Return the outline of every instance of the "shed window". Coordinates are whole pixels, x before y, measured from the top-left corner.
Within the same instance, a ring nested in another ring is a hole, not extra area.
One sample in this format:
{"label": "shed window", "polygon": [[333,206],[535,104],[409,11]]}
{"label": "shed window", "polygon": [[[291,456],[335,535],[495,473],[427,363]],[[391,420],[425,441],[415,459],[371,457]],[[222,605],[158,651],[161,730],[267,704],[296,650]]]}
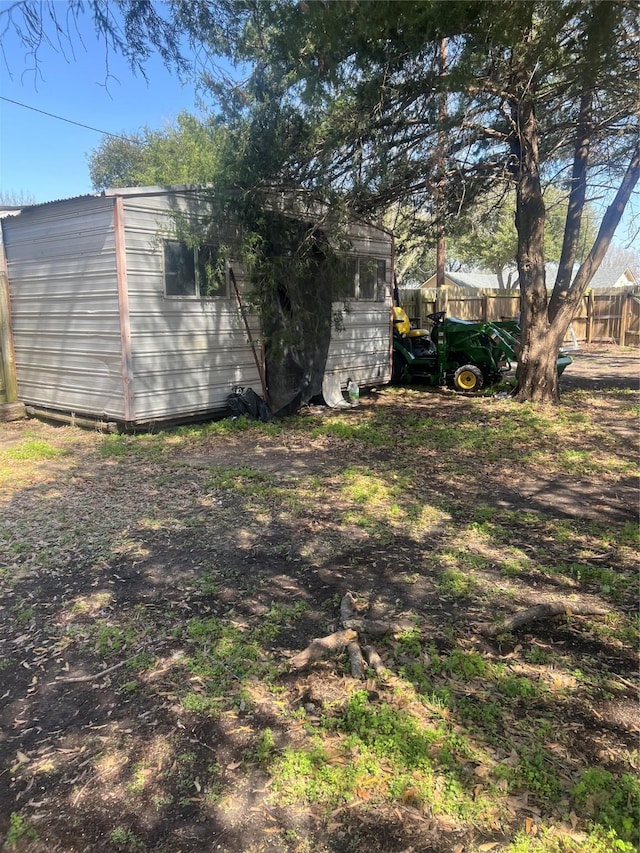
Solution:
{"label": "shed window", "polygon": [[164,263],[165,295],[174,297],[225,298],[228,294],[226,264],[219,254],[217,247],[206,245],[192,248],[182,241],[164,241]]}
{"label": "shed window", "polygon": [[376,297],[377,271],[377,261],[373,259],[367,259],[361,258],[359,264],[359,299],[364,300],[373,301]]}
{"label": "shed window", "polygon": [[357,258],[353,257],[345,258],[343,271],[344,279],[344,292],[346,297],[355,299],[357,296],[357,271],[358,267]]}
{"label": "shed window", "polygon": [[356,299],[366,301],[384,301],[385,295],[386,262],[382,259],[360,257],[347,260],[347,296]]}

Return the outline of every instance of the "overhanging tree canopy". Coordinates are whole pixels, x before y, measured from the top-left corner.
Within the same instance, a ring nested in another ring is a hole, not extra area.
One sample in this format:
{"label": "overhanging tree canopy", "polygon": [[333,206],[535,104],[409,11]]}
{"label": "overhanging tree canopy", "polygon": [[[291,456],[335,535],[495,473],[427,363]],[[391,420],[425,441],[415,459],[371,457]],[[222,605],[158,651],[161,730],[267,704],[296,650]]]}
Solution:
{"label": "overhanging tree canopy", "polygon": [[[502,181],[516,189],[517,260],[522,297],[523,340],[520,361],[520,399],[554,401],[559,397],[554,358],[581,297],[604,255],[640,174],[639,117],[638,7],[636,3],[529,0],[500,2],[354,2],[312,0],[298,3],[236,2],[228,14],[224,46],[236,60],[250,63],[253,70],[245,86],[226,93],[226,116],[237,132],[249,182],[254,186],[266,175],[348,199],[350,208],[371,215],[396,201],[436,220],[436,188],[446,186],[446,209],[437,213],[450,219],[489,187]],[[558,275],[549,299],[545,274],[543,181],[552,178],[569,196]],[[589,196],[611,199],[596,238],[575,279],[571,279],[580,241],[582,219]],[[443,38],[448,40],[448,68],[442,74],[437,59]],[[194,4],[191,15],[198,16],[208,4]],[[447,110],[440,108],[446,94]]]}
{"label": "overhanging tree canopy", "polygon": [[89,169],[93,187],[97,190],[116,187],[173,184],[199,184],[214,183],[220,179],[220,172],[223,167],[226,138],[224,129],[215,120],[201,121],[189,113],[181,112],[174,123],[161,130],[145,128],[127,138],[106,136],[89,157]]}

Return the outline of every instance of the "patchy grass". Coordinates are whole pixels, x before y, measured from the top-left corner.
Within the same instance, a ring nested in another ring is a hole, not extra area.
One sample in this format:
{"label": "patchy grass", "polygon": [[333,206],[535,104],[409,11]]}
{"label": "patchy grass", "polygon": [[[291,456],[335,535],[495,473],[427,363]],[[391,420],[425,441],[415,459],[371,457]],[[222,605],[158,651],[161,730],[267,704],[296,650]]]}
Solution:
{"label": "patchy grass", "polygon": [[[522,853],[632,853],[638,846],[637,649],[640,627],[634,600],[639,544],[632,478],[638,468],[632,439],[614,427],[637,405],[628,395],[573,393],[553,412],[486,397],[473,398],[394,388],[343,413],[313,413],[266,426],[240,419],[138,436],[104,436],[34,423],[0,425],[7,442],[0,456],[0,472],[20,461],[19,477],[3,479],[0,600],[5,616],[2,652],[5,793],[0,794],[0,826],[8,850],[57,849],[71,836],[124,852],[172,849],[358,853],[370,849]],[[383,659],[384,671],[353,680],[345,654],[293,673],[287,663],[293,654],[338,627],[340,599],[349,588],[372,619],[401,614],[412,627],[369,639]],[[534,603],[557,598],[602,606],[606,614],[541,621],[493,641],[481,627]]]}

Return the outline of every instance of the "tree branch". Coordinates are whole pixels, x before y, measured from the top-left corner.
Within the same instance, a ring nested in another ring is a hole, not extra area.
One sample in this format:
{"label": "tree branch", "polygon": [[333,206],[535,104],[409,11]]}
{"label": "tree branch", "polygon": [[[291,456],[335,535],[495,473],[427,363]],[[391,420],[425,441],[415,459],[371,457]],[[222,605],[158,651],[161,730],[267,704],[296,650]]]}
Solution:
{"label": "tree branch", "polygon": [[516,630],[533,622],[551,618],[561,615],[595,615],[604,616],[610,611],[593,605],[572,604],[561,601],[555,601],[534,606],[519,612],[495,625],[485,626],[482,632],[489,636],[494,636]]}

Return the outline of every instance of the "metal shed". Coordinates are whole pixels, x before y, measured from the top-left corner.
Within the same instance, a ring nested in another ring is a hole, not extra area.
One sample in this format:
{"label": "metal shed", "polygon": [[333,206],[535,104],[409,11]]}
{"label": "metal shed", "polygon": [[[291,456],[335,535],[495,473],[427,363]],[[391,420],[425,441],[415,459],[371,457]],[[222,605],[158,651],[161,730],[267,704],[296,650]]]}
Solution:
{"label": "metal shed", "polygon": [[[260,339],[259,318],[254,314],[243,315],[239,305],[249,286],[241,269],[234,264],[208,292],[201,292],[198,255],[176,235],[176,214],[196,220],[208,216],[206,190],[187,186],[119,189],[26,207],[20,213],[0,219],[8,290],[2,330],[4,362],[14,357],[17,399],[29,407],[102,419],[131,426],[224,413],[229,392],[236,386],[260,388],[265,355],[258,346],[258,365],[249,339]],[[360,221],[349,226],[354,280],[341,328],[333,328],[325,367],[328,381],[343,387],[349,377],[364,387],[382,385],[390,380],[390,324],[393,239],[388,230]],[[230,279],[237,281],[238,297]]]}

